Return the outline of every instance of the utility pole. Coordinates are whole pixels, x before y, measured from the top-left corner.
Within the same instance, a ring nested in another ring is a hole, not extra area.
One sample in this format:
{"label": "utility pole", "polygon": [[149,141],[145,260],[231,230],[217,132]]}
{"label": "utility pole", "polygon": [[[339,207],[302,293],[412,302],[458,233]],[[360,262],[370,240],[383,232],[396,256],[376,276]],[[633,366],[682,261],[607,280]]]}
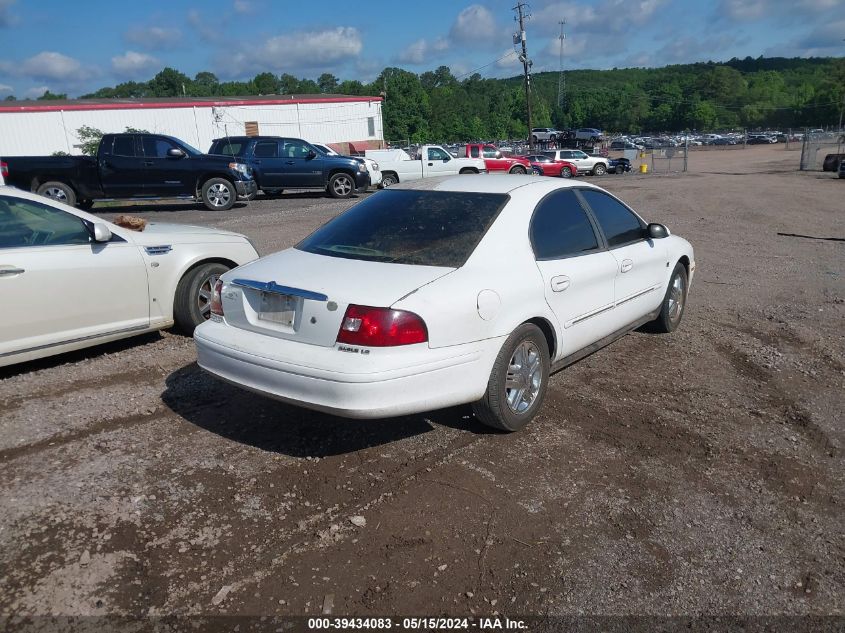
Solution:
{"label": "utility pole", "polygon": [[524,72],[524,80],[526,95],[528,134],[529,148],[532,154],[534,150],[534,145],[532,135],[532,122],[529,69],[534,64],[528,59],[524,21],[529,17],[523,13],[527,5],[522,2],[518,2],[517,6],[512,9],[518,12],[519,32],[513,36],[515,45],[518,38],[521,42],[522,54],[518,57],[523,64]]}
{"label": "utility pole", "polygon": [[561,28],[560,31],[560,50],[559,73],[558,100],[558,106],[562,109],[564,104],[565,96],[565,77],[563,64],[564,54],[565,35],[564,28],[566,24],[566,19],[564,18],[559,24]]}

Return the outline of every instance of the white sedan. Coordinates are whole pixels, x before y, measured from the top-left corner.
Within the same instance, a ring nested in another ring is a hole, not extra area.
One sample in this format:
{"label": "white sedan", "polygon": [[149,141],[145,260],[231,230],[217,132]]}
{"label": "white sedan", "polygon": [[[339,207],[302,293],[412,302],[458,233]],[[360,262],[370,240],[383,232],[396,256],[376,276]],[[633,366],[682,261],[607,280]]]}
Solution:
{"label": "white sedan", "polygon": [[695,266],[692,246],[659,224],[648,224],[625,204],[600,188],[579,182],[538,177],[469,175],[414,182],[376,193],[338,216],[295,246],[223,275],[215,286],[210,319],[194,331],[200,365],[219,377],[250,390],[302,406],[353,418],[387,417],[472,402],[480,420],[501,430],[518,431],[538,413],[551,373],[649,321],[653,329],[669,333],[680,324]]}
{"label": "white sedan", "polygon": [[210,315],[210,294],[220,274],[259,257],[250,241],[240,234],[199,227],[150,223],[141,231],[128,230],[107,222],[98,217],[32,193],[0,185],[0,296],[4,297],[0,330],[0,367],[86,347],[172,326],[174,322],[188,334]]}

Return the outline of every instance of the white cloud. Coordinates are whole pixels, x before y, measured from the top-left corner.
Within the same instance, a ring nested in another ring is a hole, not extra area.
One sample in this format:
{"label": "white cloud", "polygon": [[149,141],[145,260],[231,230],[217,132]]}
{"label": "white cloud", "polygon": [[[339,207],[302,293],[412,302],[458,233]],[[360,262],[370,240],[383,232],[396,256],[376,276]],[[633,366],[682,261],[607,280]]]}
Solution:
{"label": "white cloud", "polygon": [[449,50],[450,46],[449,41],[444,38],[439,38],[432,43],[425,39],[421,39],[409,45],[397,58],[400,63],[417,64],[415,65],[430,63],[437,57]]}
{"label": "white cloud", "polygon": [[243,14],[247,14],[253,12],[253,6],[251,0],[234,0],[233,8],[236,13]]}
{"label": "white cloud", "polygon": [[219,19],[209,19],[205,17],[197,9],[191,9],[188,13],[187,19],[190,25],[196,29],[202,39],[206,41],[214,41],[220,39],[220,32],[218,28]]}
{"label": "white cloud", "polygon": [[261,70],[284,71],[312,69],[321,69],[356,60],[364,48],[360,32],[355,27],[337,27],[318,31],[296,32],[272,37],[256,45],[244,46],[234,55],[227,53],[225,57],[227,69],[237,74],[244,72],[254,74]]}
{"label": "white cloud", "polygon": [[453,43],[466,45],[471,42],[479,43],[492,38],[496,35],[496,24],[493,15],[486,7],[477,4],[468,7],[459,13],[449,32],[449,38]]}
{"label": "white cloud", "polygon": [[765,50],[763,54],[767,56],[806,57],[840,57],[845,47],[845,19],[825,23],[792,40]]}
{"label": "white cloud", "polygon": [[35,99],[41,96],[50,89],[47,85],[42,85],[42,86],[30,88],[24,94],[25,97],[31,99]]}
{"label": "white cloud", "polygon": [[122,78],[136,78],[146,74],[160,66],[160,62],[157,58],[150,55],[129,50],[122,55],[116,56],[111,58],[112,69],[116,75]]}
{"label": "white cloud", "polygon": [[25,60],[17,66],[15,73],[38,80],[51,80],[66,83],[73,83],[87,80],[98,74],[95,68],[86,67],[77,59],[52,51],[44,51]]}
{"label": "white cloud", "polygon": [[825,12],[842,6],[841,0],[721,0],[716,7],[715,17],[716,21],[733,21],[746,22],[767,19],[784,23],[805,22]]}
{"label": "white cloud", "polygon": [[12,86],[5,84],[0,84],[0,94],[10,94],[14,92],[14,90]]}
{"label": "white cloud", "polygon": [[172,49],[178,47],[183,39],[181,31],[176,28],[153,26],[146,27],[139,26],[128,29],[124,35],[126,41],[146,49],[151,50]]}

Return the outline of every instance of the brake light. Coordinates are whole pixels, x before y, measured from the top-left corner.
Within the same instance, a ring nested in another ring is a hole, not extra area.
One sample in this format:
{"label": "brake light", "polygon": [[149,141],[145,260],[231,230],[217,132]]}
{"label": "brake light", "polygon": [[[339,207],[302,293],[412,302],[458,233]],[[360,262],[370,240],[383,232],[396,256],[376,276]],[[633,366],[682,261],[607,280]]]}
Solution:
{"label": "brake light", "polygon": [[7,178],[9,174],[8,163],[4,161],[0,161],[0,175],[2,175],[2,177]]}
{"label": "brake light", "polygon": [[347,309],[338,334],[337,343],[376,347],[396,346],[428,342],[427,328],[422,318],[411,312],[386,308],[354,305],[350,304]]}
{"label": "brake light", "polygon": [[212,316],[223,317],[224,315],[221,296],[223,284],[222,280],[218,279],[213,290],[210,303],[210,311]]}

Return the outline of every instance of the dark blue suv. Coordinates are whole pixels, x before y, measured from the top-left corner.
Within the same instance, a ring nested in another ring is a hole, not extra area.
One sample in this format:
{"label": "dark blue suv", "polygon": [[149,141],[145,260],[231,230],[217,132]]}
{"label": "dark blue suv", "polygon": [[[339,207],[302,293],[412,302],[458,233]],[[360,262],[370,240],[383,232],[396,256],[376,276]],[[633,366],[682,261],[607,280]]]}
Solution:
{"label": "dark blue suv", "polygon": [[284,189],[322,189],[335,198],[347,198],[357,191],[365,191],[370,183],[370,177],[365,164],[352,158],[340,156],[328,156],[318,151],[309,142],[296,138],[269,136],[234,136],[213,140],[209,153],[234,157],[250,166],[257,185],[267,196],[280,195]]}

